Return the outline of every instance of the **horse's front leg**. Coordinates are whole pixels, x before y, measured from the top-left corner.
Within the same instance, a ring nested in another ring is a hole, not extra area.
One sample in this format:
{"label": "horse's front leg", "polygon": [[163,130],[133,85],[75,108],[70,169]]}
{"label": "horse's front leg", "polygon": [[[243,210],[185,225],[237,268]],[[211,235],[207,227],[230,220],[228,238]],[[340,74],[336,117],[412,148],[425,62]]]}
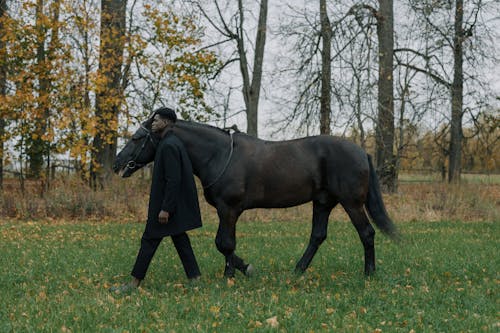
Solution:
{"label": "horse's front leg", "polygon": [[215,241],[217,248],[225,257],[225,265],[224,276],[229,277],[234,277],[236,268],[246,275],[249,275],[252,269],[252,266],[247,264],[239,257],[234,253],[236,245],[236,223],[241,212],[226,207],[222,208],[218,207],[217,211],[219,216],[219,225]]}

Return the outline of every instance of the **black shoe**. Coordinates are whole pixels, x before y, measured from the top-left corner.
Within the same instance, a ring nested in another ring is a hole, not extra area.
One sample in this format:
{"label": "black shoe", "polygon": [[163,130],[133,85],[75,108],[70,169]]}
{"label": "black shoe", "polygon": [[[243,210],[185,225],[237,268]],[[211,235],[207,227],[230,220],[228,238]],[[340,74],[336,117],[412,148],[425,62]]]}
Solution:
{"label": "black shoe", "polygon": [[137,290],[138,287],[131,283],[127,283],[119,286],[114,286],[110,288],[109,289],[110,292],[117,294],[129,294],[136,290]]}

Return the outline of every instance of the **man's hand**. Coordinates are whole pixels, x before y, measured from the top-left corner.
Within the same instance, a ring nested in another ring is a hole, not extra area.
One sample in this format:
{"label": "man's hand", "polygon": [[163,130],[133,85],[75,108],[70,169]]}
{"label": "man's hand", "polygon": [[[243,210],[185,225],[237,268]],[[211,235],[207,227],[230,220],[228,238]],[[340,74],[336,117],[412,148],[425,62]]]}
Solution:
{"label": "man's hand", "polygon": [[169,217],[169,213],[163,210],[161,210],[158,216],[158,220],[160,224],[166,224],[168,221]]}

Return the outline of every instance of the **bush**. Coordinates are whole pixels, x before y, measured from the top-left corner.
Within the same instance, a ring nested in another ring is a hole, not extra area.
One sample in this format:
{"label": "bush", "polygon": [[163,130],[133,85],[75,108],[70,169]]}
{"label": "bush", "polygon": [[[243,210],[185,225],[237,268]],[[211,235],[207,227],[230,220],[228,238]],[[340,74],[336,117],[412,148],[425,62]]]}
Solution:
{"label": "bush", "polygon": [[[17,219],[46,219],[99,220],[107,219],[125,222],[134,221],[145,222],[147,215],[150,185],[150,180],[135,176],[125,179],[115,177],[105,190],[93,191],[77,177],[67,177],[53,181],[49,190],[43,193],[41,183],[33,181],[26,181],[22,193],[19,181],[12,179],[6,179],[3,193],[0,197],[0,216]],[[383,195],[389,214],[395,222],[423,220],[430,221],[452,220],[475,221],[486,221],[499,220],[500,192],[500,184],[495,182],[489,183],[466,181],[458,186],[436,181],[431,182],[419,181],[402,181],[399,186],[399,192],[395,194]],[[268,222],[275,221],[303,221],[309,223],[312,216],[312,204],[308,204],[287,209],[255,209],[246,211],[239,220]],[[200,205],[203,219],[217,220],[215,209],[206,203],[200,186],[198,186]],[[330,220],[349,220],[340,205],[332,212]]]}

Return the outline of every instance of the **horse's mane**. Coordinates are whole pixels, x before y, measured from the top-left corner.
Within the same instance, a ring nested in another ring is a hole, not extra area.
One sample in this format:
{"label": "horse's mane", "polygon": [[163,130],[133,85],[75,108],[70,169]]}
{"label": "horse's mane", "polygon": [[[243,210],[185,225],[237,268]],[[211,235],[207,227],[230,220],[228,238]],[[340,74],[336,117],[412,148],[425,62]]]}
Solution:
{"label": "horse's mane", "polygon": [[176,123],[180,124],[184,124],[192,127],[196,127],[206,129],[218,131],[220,133],[222,133],[226,135],[229,135],[229,130],[222,129],[218,127],[212,125],[195,122],[191,121],[182,120],[178,119]]}

